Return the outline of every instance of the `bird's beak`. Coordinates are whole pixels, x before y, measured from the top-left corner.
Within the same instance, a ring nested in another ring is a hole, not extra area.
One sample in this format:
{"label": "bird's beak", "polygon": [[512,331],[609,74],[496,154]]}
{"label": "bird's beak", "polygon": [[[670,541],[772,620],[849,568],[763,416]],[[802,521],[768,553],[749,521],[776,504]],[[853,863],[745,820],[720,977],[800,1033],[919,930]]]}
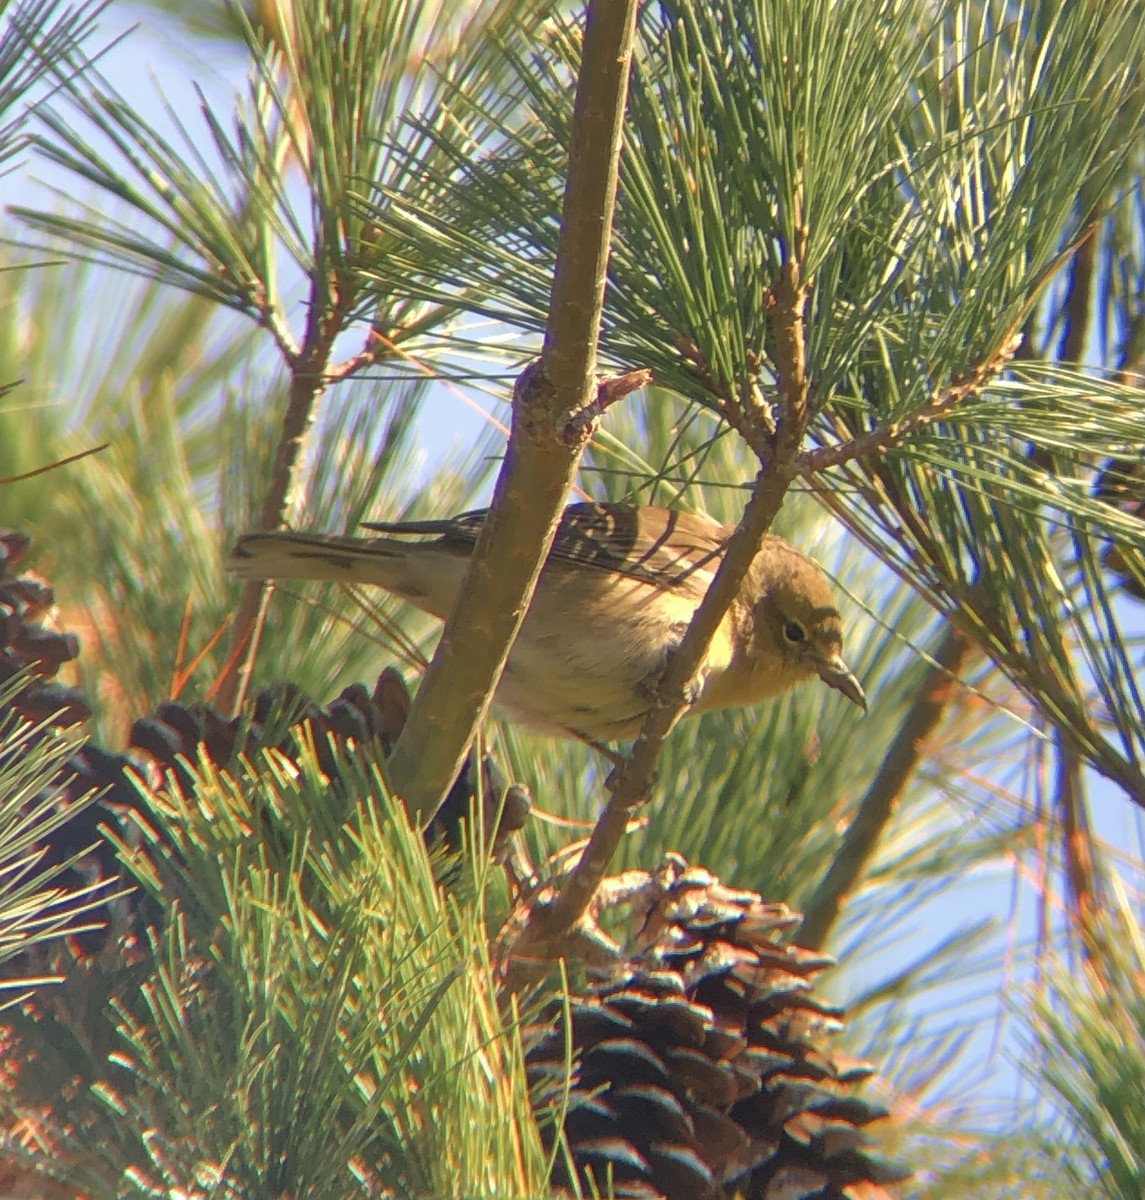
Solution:
{"label": "bird's beak", "polygon": [[835,655],[817,665],[816,670],[820,677],[828,686],[839,691],[862,709],[865,714],[868,708],[864,691],[858,680],[839,655]]}

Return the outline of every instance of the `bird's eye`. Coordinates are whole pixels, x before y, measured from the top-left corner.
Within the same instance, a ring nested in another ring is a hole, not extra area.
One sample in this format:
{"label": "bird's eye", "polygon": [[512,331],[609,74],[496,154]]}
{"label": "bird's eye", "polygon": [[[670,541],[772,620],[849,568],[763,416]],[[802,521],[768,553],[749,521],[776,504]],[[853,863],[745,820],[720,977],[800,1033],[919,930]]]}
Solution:
{"label": "bird's eye", "polygon": [[802,625],[794,621],[788,621],[783,630],[786,640],[792,643],[798,643],[804,641],[806,637],[806,633]]}

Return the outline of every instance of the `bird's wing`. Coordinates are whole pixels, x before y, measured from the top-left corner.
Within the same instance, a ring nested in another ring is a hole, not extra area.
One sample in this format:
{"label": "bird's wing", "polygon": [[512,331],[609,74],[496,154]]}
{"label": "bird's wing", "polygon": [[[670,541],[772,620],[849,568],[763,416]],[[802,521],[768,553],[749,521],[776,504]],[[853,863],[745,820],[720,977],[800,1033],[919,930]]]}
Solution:
{"label": "bird's wing", "polygon": [[384,534],[402,536],[436,535],[443,540],[455,541],[460,545],[473,546],[489,509],[478,509],[451,518],[416,521],[388,522],[363,522],[363,527]]}
{"label": "bird's wing", "polygon": [[[660,587],[704,593],[721,559],[731,530],[706,517],[661,508],[581,503],[564,509],[548,561],[598,568]],[[475,543],[488,510],[473,511],[448,520],[395,523],[370,523],[366,527],[389,535],[438,535],[437,547],[468,555]]]}

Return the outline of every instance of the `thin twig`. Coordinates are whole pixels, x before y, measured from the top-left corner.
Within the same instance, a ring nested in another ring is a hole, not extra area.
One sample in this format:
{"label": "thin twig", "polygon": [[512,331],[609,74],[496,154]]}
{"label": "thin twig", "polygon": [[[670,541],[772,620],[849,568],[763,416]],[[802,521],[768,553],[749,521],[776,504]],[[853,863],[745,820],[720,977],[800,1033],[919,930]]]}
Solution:
{"label": "thin twig", "polygon": [[1145,304],[1129,318],[1119,352],[1119,360],[1115,378],[1120,383],[1126,386],[1139,387],[1145,382],[1143,371],[1145,367]]}
{"label": "thin twig", "polygon": [[943,388],[934,393],[908,415],[837,444],[805,452],[800,458],[799,473],[804,476],[845,464],[859,458],[877,458],[903,442],[906,438],[947,415],[964,400],[982,390],[1021,351],[1026,323],[1042,293],[1061,266],[1069,260],[1093,233],[1088,227],[1076,240],[1062,250],[1043,271],[1007,330],[995,344],[995,348],[977,364],[953,379]]}
{"label": "thin twig", "polygon": [[367,334],[366,343],[362,350],[348,359],[329,368],[326,374],[327,382],[338,382],[349,378],[374,365],[387,356],[390,343],[384,336],[371,329]]}
{"label": "thin twig", "polygon": [[909,414],[838,444],[804,452],[798,460],[800,474],[808,475],[846,464],[856,459],[880,455],[902,443],[908,437],[949,415],[967,398],[978,393],[992,381],[1013,356],[1019,345],[1017,338],[1008,338],[983,360],[926,399]]}
{"label": "thin twig", "polygon": [[563,435],[566,440],[575,443],[583,442],[586,429],[591,425],[593,430],[607,409],[628,395],[649,385],[654,381],[651,370],[643,368],[601,380],[597,386],[594,400],[578,413],[574,414],[566,424]]}
{"label": "thin twig", "polygon": [[107,449],[112,444],[108,442],[92,447],[26,472],[13,476],[0,479],[0,487],[24,481],[59,468],[66,466]]}
{"label": "thin twig", "polygon": [[1097,229],[1101,214],[1100,203],[1091,212],[1083,224],[1083,234],[1078,240],[1068,273],[1066,296],[1062,308],[1063,326],[1056,357],[1058,361],[1083,363],[1092,309],[1098,242]]}
{"label": "thin twig", "polygon": [[[315,419],[318,404],[328,385],[327,369],[334,342],[341,331],[352,301],[353,285],[315,277],[311,281],[307,323],[302,350],[288,361],[292,377],[270,479],[257,526],[258,530],[273,530],[283,525],[290,496],[302,463],[304,441]],[[235,712],[249,683],[260,638],[260,624],[266,613],[267,581],[253,580],[244,584],[232,626],[232,652],[217,682],[218,706],[225,711]]]}
{"label": "thin twig", "polygon": [[1087,817],[1081,775],[1082,757],[1058,729],[1055,738],[1057,765],[1054,811],[1060,817],[1063,859],[1069,899],[1067,909],[1078,933],[1083,955],[1092,963],[1103,955],[1099,920],[1101,909],[1097,872],[1095,868],[1092,834]]}

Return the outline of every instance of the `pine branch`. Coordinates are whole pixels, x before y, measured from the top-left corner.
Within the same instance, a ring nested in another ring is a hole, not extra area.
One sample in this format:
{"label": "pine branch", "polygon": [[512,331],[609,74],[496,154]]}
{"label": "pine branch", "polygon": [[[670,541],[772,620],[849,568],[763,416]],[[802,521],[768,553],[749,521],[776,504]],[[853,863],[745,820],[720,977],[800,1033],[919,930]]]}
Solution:
{"label": "pine branch", "polygon": [[[268,487],[262,505],[258,527],[262,531],[281,527],[286,517],[288,502],[301,468],[305,438],[314,421],[318,405],[327,387],[329,363],[335,339],[342,330],[355,291],[351,284],[338,292],[336,305],[330,306],[329,284],[315,276],[311,282],[306,333],[298,355],[288,360],[291,382]],[[249,682],[259,644],[259,627],[264,619],[271,585],[267,580],[253,580],[245,583],[232,626],[231,651],[217,690],[218,703],[224,710],[237,711]]]}
{"label": "pine branch", "polygon": [[28,480],[48,472],[64,467],[81,460],[91,455],[103,452],[109,448],[110,442],[104,442],[47,464],[15,475],[0,479],[0,487]]}
{"label": "pine branch", "polygon": [[1097,228],[1102,206],[1099,204],[1092,209],[1083,226],[1085,233],[1080,239],[1070,265],[1066,298],[1062,308],[1063,326],[1056,357],[1059,361],[1079,363],[1083,361],[1090,321],[1096,272],[1098,248]]}
{"label": "pine branch", "polygon": [[963,401],[979,393],[1003,370],[1020,345],[1018,337],[1011,334],[979,362],[953,379],[905,416],[878,426],[841,444],[808,451],[799,456],[800,474],[809,475],[851,462],[856,459],[880,455],[904,442],[930,425],[951,415]]}
{"label": "pine branch", "polygon": [[1082,951],[1098,972],[1103,949],[1101,924],[1105,898],[1102,894],[1102,875],[1097,869],[1095,839],[1089,826],[1082,777],[1083,760],[1077,749],[1071,745],[1062,731],[1057,730],[1054,741],[1057,769],[1053,811],[1060,815],[1063,865],[1068,892],[1068,911],[1080,940]]}

